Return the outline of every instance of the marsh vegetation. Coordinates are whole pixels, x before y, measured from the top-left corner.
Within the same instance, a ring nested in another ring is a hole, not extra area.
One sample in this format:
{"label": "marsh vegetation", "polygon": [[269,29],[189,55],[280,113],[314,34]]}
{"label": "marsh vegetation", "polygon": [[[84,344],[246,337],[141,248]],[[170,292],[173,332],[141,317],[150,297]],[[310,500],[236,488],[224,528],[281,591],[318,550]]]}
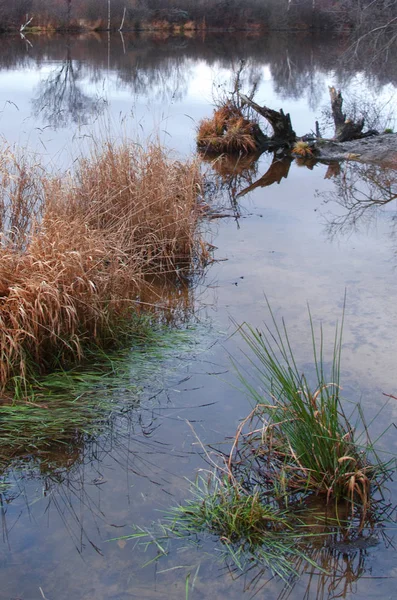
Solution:
{"label": "marsh vegetation", "polygon": [[176,286],[205,260],[206,248],[199,238],[198,225],[201,176],[197,161],[182,163],[168,158],[164,150],[156,143],[143,148],[137,144],[124,144],[118,147],[109,142],[95,146],[90,157],[81,159],[73,172],[62,176],[52,176],[33,158],[16,153],[11,147],[3,146],[1,156],[1,211],[2,234],[0,278],[1,282],[1,385],[3,390],[17,386],[21,391],[26,380],[59,367],[65,368],[83,360],[93,350],[120,347],[139,329],[140,300],[155,277],[173,278]]}
{"label": "marsh vegetation", "polygon": [[[9,297],[14,303],[12,334],[22,343],[22,355],[12,354],[2,394],[0,476],[4,594],[8,597],[30,597],[98,599],[161,596],[241,599],[242,595],[276,598],[384,597],[392,593],[395,484],[390,480],[395,453],[393,376],[395,275],[390,267],[389,228],[394,232],[395,181],[393,167],[334,160],[325,166],[306,154],[305,140],[293,155],[265,154],[203,155],[207,166],[190,158],[198,121],[211,118],[211,86],[217,69],[223,80],[245,57],[244,90],[256,87],[259,99],[289,111],[305,132],[326,100],[328,84],[339,82],[347,98],[356,84],[368,94],[369,87],[386,104],[385,82],[395,81],[392,46],[388,61],[352,50],[348,63],[340,59],[352,39],[282,34],[173,35],[169,27],[152,36],[124,35],[38,36],[25,32],[29,41],[3,36],[2,56],[4,104],[0,111],[3,136],[36,144],[42,156],[4,144],[3,158],[2,247],[5,282],[0,302],[10,311]],[[114,120],[107,130],[130,129],[129,113],[142,130],[158,110],[162,137],[179,152],[176,159],[160,144],[97,142],[77,161],[108,110]],[[340,362],[341,329],[335,334],[335,310],[347,286],[347,301],[344,351]],[[132,545],[143,541],[152,568],[140,569],[145,559]],[[264,289],[275,312],[262,323]],[[315,316],[312,325],[304,319],[307,299]],[[360,102],[346,113],[359,120]],[[26,102],[15,93],[15,84],[24,86]],[[324,335],[317,327],[317,315],[323,323]],[[235,369],[230,368],[229,355],[235,356]]]}
{"label": "marsh vegetation", "polygon": [[371,438],[360,404],[342,400],[341,363],[343,320],[336,328],[331,362],[328,358],[321,329],[317,337],[310,312],[309,320],[313,359],[310,372],[306,374],[298,367],[284,320],[278,324],[269,306],[269,321],[264,329],[255,329],[245,323],[238,328],[249,354],[249,372],[243,371],[234,363],[237,378],[254,408],[241,422],[227,452],[223,449],[217,453],[201,444],[204,458],[211,468],[201,470],[191,488],[192,498],[171,509],[151,528],[135,527],[133,534],[122,537],[158,551],[155,561],[171,552],[171,542],[189,541],[195,543],[209,537],[214,544],[213,551],[231,568],[243,573],[268,570],[283,579],[288,586],[299,573],[310,567],[323,576],[329,548],[345,547],[355,549],[376,542],[375,527],[393,519],[394,509],[384,501],[383,488],[395,470],[395,459],[382,461]]}

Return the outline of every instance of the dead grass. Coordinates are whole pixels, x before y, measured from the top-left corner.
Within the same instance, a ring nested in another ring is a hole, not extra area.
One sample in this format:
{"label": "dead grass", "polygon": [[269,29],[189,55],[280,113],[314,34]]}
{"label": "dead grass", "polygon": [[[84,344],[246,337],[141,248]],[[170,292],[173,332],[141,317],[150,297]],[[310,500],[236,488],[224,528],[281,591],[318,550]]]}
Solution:
{"label": "dead grass", "polygon": [[305,158],[313,158],[313,152],[310,146],[307,142],[301,140],[296,142],[292,150],[292,154],[298,156],[296,157]]}
{"label": "dead grass", "polygon": [[75,172],[65,177],[52,177],[35,161],[14,153],[7,146],[0,150],[2,244],[0,250],[0,385],[3,390],[13,377],[24,379],[38,372],[45,372],[55,367],[80,361],[88,348],[112,346],[119,343],[127,330],[126,321],[135,314],[137,305],[152,276],[174,276],[191,271],[194,260],[202,258],[206,248],[198,238],[197,225],[200,212],[198,202],[201,179],[198,162],[182,163],[169,159],[158,143],[151,144],[146,148],[126,143],[117,147],[109,142],[94,145],[91,156],[78,162]]}
{"label": "dead grass", "polygon": [[230,154],[235,153],[249,154],[256,152],[258,148],[255,136],[253,123],[244,117],[240,109],[229,102],[225,102],[223,105],[215,110],[211,119],[203,119],[199,125],[197,133],[197,145],[199,149],[203,151],[217,154],[226,153]]}

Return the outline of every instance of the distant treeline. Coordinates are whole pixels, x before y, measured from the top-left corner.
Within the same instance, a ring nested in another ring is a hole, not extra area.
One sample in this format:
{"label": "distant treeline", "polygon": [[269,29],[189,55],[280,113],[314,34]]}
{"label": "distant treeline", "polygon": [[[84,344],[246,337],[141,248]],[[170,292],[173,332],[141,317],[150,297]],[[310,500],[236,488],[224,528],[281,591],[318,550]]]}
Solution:
{"label": "distant treeline", "polygon": [[31,28],[66,30],[92,29],[97,30],[118,29],[122,26],[125,30],[164,29],[179,31],[217,29],[302,29],[317,28],[337,30],[371,28],[394,21],[396,0],[11,0],[0,0],[0,29],[4,31],[19,29],[28,23]]}

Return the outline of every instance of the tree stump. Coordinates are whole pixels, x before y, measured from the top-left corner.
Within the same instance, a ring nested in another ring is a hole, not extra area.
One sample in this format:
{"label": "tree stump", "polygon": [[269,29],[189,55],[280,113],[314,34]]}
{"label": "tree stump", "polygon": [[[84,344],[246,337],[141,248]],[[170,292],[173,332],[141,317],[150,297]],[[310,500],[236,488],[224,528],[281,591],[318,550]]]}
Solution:
{"label": "tree stump", "polygon": [[362,136],[362,132],[364,125],[364,119],[354,122],[349,119],[346,119],[346,114],[344,114],[342,109],[343,105],[343,100],[341,92],[337,92],[334,87],[329,87],[332,113],[335,127],[335,131],[334,140],[338,142],[344,142],[360,138]]}
{"label": "tree stump", "polygon": [[296,134],[292,127],[291,121],[289,113],[285,114],[281,108],[280,111],[276,111],[265,106],[262,107],[243,94],[240,94],[240,97],[243,102],[267,120],[273,129],[273,135],[270,139],[273,144],[280,145],[292,145],[296,140]]}

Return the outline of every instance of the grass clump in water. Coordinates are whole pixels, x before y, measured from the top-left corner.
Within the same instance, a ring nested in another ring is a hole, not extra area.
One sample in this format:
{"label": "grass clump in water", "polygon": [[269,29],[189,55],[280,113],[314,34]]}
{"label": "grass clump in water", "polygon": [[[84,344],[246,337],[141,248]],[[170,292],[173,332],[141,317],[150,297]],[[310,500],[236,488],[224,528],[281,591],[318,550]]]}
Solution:
{"label": "grass clump in water", "polygon": [[[343,323],[336,327],[331,367],[325,362],[323,350],[324,343],[321,329],[319,345],[316,341],[313,322],[309,313],[313,351],[314,367],[310,378],[299,370],[284,321],[278,326],[269,305],[273,327],[261,331],[244,324],[238,329],[253,355],[248,358],[257,380],[253,380],[236,367],[241,383],[255,405],[249,416],[243,420],[232,440],[230,453],[219,453],[215,461],[203,447],[207,460],[215,466],[207,478],[199,477],[191,489],[194,498],[166,512],[160,522],[150,529],[137,528],[129,538],[157,548],[160,557],[170,552],[169,541],[177,539],[215,538],[216,550],[230,567],[246,573],[256,569],[269,569],[285,581],[312,566],[333,584],[332,574],[327,573],[327,564],[338,562],[339,553],[354,552],[378,543],[379,531],[374,526],[389,518],[395,510],[386,504],[382,495],[382,485],[390,476],[393,464],[380,461],[370,440],[361,409],[357,406],[358,419],[354,427],[346,415],[341,397],[340,370]],[[356,433],[360,424],[362,432]]]}
{"label": "grass clump in water", "polygon": [[[380,461],[371,443],[360,406],[356,405],[358,418],[354,428],[346,414],[341,396],[340,372],[343,320],[340,328],[336,327],[331,368],[327,377],[323,351],[323,333],[321,329],[319,346],[316,342],[313,323],[309,312],[314,362],[313,383],[298,368],[284,321],[279,328],[269,306],[274,332],[267,328],[263,331],[244,324],[238,329],[255,358],[250,358],[259,386],[254,384],[239,370],[239,378],[246,392],[255,405],[250,415],[239,427],[228,462],[231,471],[235,468],[248,485],[252,477],[254,466],[260,470],[259,484],[267,494],[283,499],[296,495],[318,494],[324,496],[327,501],[344,499],[360,508],[364,515],[371,505],[371,497],[375,489],[379,489],[389,474],[389,464]],[[356,434],[359,426],[362,433]]]}
{"label": "grass clump in water", "polygon": [[212,118],[202,120],[199,125],[197,132],[197,146],[199,150],[215,154],[227,153],[230,154],[248,154],[258,151],[258,146],[255,135],[255,125],[246,118],[244,116],[241,109],[232,102],[226,101],[223,105],[214,110]]}
{"label": "grass clump in water", "polygon": [[184,163],[171,159],[158,143],[148,144],[146,148],[127,142],[118,145],[106,142],[94,145],[90,157],[78,161],[74,172],[64,176],[53,176],[38,162],[3,145],[0,151],[0,176],[3,183],[0,194],[1,238],[0,259],[0,387],[3,391],[17,379],[23,382],[59,367],[67,368],[85,359],[92,350],[118,347],[125,344],[132,318],[142,310],[140,300],[145,295],[153,277],[174,278],[177,286],[181,273],[188,277],[207,252],[199,237],[198,228],[201,176],[197,160]]}
{"label": "grass clump in water", "polygon": [[156,560],[169,553],[171,542],[185,540],[196,544],[199,535],[215,541],[218,556],[232,567],[243,571],[253,564],[268,568],[285,580],[295,573],[293,561],[299,559],[314,564],[301,548],[300,543],[305,536],[304,530],[299,534],[291,526],[287,512],[263,502],[258,494],[246,494],[227,478],[215,472],[211,472],[207,478],[200,476],[190,489],[192,498],[164,513],[160,522],[147,529],[135,527],[133,533],[118,539],[131,540],[143,544],[146,548],[155,547],[158,552]]}

